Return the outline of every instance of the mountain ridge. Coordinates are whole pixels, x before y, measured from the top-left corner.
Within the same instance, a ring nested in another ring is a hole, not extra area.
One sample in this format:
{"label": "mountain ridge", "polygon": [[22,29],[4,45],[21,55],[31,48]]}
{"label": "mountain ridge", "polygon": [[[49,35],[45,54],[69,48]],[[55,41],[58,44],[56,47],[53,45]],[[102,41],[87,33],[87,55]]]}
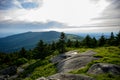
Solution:
{"label": "mountain ridge", "polygon": [[[52,31],[48,31],[46,32],[27,32],[13,35],[2,38],[0,38],[0,51],[3,52],[11,52],[20,50],[23,46],[24,47],[27,49],[31,49],[34,48],[39,41],[40,40],[42,40],[47,43],[51,43],[53,41],[57,41],[58,40],[61,33],[60,32]],[[66,34],[67,39],[76,40],[81,40],[84,38],[76,35],[70,34]]]}

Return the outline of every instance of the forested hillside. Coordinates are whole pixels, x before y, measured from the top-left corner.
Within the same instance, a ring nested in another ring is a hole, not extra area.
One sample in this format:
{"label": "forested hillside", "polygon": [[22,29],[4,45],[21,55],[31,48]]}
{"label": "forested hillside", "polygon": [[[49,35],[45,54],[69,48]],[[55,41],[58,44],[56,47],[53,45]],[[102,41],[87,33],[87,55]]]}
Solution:
{"label": "forested hillside", "polygon": [[[109,38],[105,38],[104,35],[101,35],[100,39],[96,40],[96,38],[95,37],[91,38],[88,34],[82,41],[76,40],[69,40],[71,39],[66,40],[66,34],[62,32],[59,37],[58,41],[54,41],[50,44],[47,43],[42,40],[39,40],[39,41],[36,45],[34,49],[26,50],[24,47],[19,51],[8,54],[0,52],[0,69],[3,69],[12,66],[20,67],[20,66],[25,70],[21,73],[19,73],[19,76],[15,77],[19,79],[23,79],[29,76],[26,75],[30,74],[29,79],[24,79],[27,80],[33,80],[38,78],[39,77],[45,76],[45,77],[56,73],[57,71],[56,67],[55,69],[55,64],[51,63],[49,60],[54,56],[60,54],[62,54],[70,50],[78,50],[80,52],[86,51],[88,49],[92,49],[99,53],[99,54],[94,55],[101,58],[101,60],[96,61],[99,62],[106,62],[115,64],[120,65],[119,57],[120,57],[119,53],[120,49],[120,32],[116,35],[113,34],[113,32],[111,32],[111,36]],[[88,64],[85,69],[81,70],[73,71],[71,73],[79,74],[80,73],[85,73],[85,72],[91,64],[96,63],[97,62],[95,62]],[[13,75],[17,73],[17,71],[14,73],[9,73],[4,75]],[[107,60],[102,60],[104,59],[109,59]],[[110,46],[114,46],[115,47],[110,47]],[[110,77],[108,76],[104,75],[107,77]],[[103,52],[103,53],[101,52],[102,50]],[[1,71],[0,74],[2,74]],[[115,59],[113,58],[116,57]],[[97,78],[99,77],[98,75]],[[107,53],[104,53],[105,52]]]}
{"label": "forested hillside", "polygon": [[[3,52],[13,52],[18,51],[23,47],[28,50],[31,49],[32,49],[36,46],[40,39],[41,40],[42,40],[46,43],[52,43],[52,41],[56,41],[54,42],[58,41],[60,34],[60,32],[52,31],[48,31],[50,32],[29,32],[13,35],[3,38],[0,38],[0,51]],[[73,41],[78,40],[83,40],[83,37],[81,37],[76,35],[70,34],[66,34],[66,40],[70,39],[71,40]]]}

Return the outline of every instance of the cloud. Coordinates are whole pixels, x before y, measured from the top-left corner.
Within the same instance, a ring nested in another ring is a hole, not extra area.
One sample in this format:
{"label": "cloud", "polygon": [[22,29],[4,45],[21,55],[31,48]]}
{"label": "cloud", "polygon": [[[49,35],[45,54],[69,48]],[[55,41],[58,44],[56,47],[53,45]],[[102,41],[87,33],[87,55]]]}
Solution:
{"label": "cloud", "polygon": [[42,5],[42,0],[0,0],[0,10],[4,10],[15,9],[13,8],[17,9],[15,8],[20,9],[22,8],[27,9],[32,9],[37,8]]}
{"label": "cloud", "polygon": [[15,22],[7,21],[5,22],[0,22],[0,34],[3,34],[1,35],[0,36],[0,37],[4,37],[5,36],[14,34],[19,33],[30,31],[36,32],[47,31],[52,31],[50,30],[54,31],[58,31],[63,32],[61,31],[68,33],[82,33],[97,32],[104,32],[102,33],[107,32],[114,32],[119,31],[119,27],[117,26],[112,27],[114,26],[79,26],[81,27],[77,26],[69,26],[63,23],[58,22],[54,21],[49,21],[44,23],[42,22],[33,22],[35,23],[31,22]]}
{"label": "cloud", "polygon": [[119,18],[120,20],[120,0],[111,0],[110,3],[110,5],[106,7],[107,8],[103,11],[102,15],[103,13],[103,18],[110,19],[115,19]]}
{"label": "cloud", "polygon": [[0,22],[0,34],[3,33],[10,33],[10,34],[23,32],[32,31],[44,31],[46,29],[50,29],[56,27],[57,28],[58,27],[59,28],[65,26],[63,23],[61,23],[54,21],[50,21],[45,23],[39,22],[33,22],[35,23],[27,22],[15,22],[8,21],[4,22]]}
{"label": "cloud", "polygon": [[90,3],[96,4],[101,0],[89,0],[92,2]]}
{"label": "cloud", "polygon": [[13,32],[17,31],[16,32],[36,31],[40,31],[53,30],[69,32],[89,32],[106,31],[117,31],[119,30],[120,18],[120,0],[0,0],[0,32],[9,32],[9,31]]}
{"label": "cloud", "polygon": [[98,17],[93,19],[95,21],[101,21],[101,23],[95,25],[113,25],[120,26],[120,0],[107,0],[109,3],[109,5],[105,8],[101,14],[102,15]]}
{"label": "cloud", "polygon": [[14,7],[13,0],[0,0],[0,10],[6,10]]}
{"label": "cloud", "polygon": [[[69,25],[73,25],[78,26],[86,24],[90,22],[91,20],[89,19],[99,16],[99,13],[104,9],[106,5],[104,5],[105,3],[106,4],[104,0],[101,1],[97,4],[99,5],[91,4],[89,0],[82,0],[84,1],[78,0],[15,0],[14,3],[20,5],[18,6],[23,8],[19,9],[10,11],[12,10],[10,10],[6,15],[3,13],[5,17],[8,17],[12,19],[13,20],[22,21],[20,20],[25,21],[33,22],[35,21],[42,22],[46,22],[47,20],[56,21],[68,24]],[[39,1],[39,5],[41,4],[42,6],[35,9],[33,8],[38,5],[34,3],[38,3],[36,2]],[[4,17],[0,19],[3,20],[4,20],[4,18]],[[102,6],[101,4],[103,3],[104,3]],[[34,9],[30,9],[28,8],[32,8]]]}

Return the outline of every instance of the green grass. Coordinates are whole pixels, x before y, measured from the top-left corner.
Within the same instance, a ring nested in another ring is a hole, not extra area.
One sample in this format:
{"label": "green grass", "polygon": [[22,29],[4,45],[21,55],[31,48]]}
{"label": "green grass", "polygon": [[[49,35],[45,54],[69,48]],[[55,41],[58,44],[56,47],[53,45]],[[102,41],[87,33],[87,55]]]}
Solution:
{"label": "green grass", "polygon": [[111,46],[112,47],[104,47],[95,49],[96,53],[97,52],[99,53],[94,55],[96,57],[100,57],[102,58],[96,61],[97,62],[110,63],[120,65],[120,48]]}
{"label": "green grass", "polygon": [[24,80],[34,80],[38,78],[43,76],[46,77],[56,73],[56,71],[55,66],[51,63],[48,64],[43,66],[40,66],[34,69],[34,70],[29,78],[25,78]]}
{"label": "green grass", "polygon": [[[86,73],[91,66],[96,63],[108,63],[115,64],[120,66],[120,48],[118,47],[110,46],[112,47],[101,47],[93,49],[91,50],[93,50],[98,53],[93,56],[96,57],[101,58],[97,60],[94,60],[89,63],[83,68],[72,71],[69,73],[78,74],[84,74],[89,75]],[[111,75],[112,77],[111,76],[110,78],[110,74],[100,74],[102,75],[97,75],[91,76],[97,79],[95,80],[112,80],[110,79],[114,80],[118,80],[120,77],[120,76]],[[86,51],[88,50],[90,49],[86,49]],[[82,51],[84,50],[83,48]]]}
{"label": "green grass", "polygon": [[40,77],[44,76],[45,77],[55,74],[57,71],[57,70],[54,64],[53,64],[49,61],[51,57],[52,57],[58,53],[56,52],[53,53],[55,54],[47,57],[43,60],[37,59],[38,60],[33,60],[27,61],[29,62],[25,64],[21,66],[21,67],[25,69],[25,71],[24,72],[20,74],[19,78],[22,78],[22,80],[34,80]]}
{"label": "green grass", "polygon": [[[120,76],[117,76],[109,74],[109,73],[97,75],[93,75],[87,74],[88,69],[94,64],[97,63],[110,63],[120,65],[120,48],[112,46],[111,47],[107,47],[91,48],[67,48],[67,51],[73,50],[77,50],[80,53],[90,50],[92,50],[98,53],[93,56],[96,57],[100,58],[100,59],[92,61],[89,63],[84,67],[83,68],[71,71],[70,73],[77,74],[83,74],[93,77],[97,80],[119,80]],[[26,69],[25,70],[20,76],[21,79],[22,77],[22,80],[34,80],[40,77],[44,77],[42,76],[46,77],[54,74],[57,72],[55,65],[53,64],[49,61],[51,57],[52,57],[59,54],[58,51],[55,51],[53,54],[53,55],[46,57],[45,60],[33,60],[27,61],[29,62],[23,65],[22,64],[22,68]],[[28,77],[25,76],[27,75],[30,74],[30,76]]]}
{"label": "green grass", "polygon": [[109,73],[105,73],[107,74],[94,75],[88,75],[93,77],[97,80],[120,80],[120,76],[118,75],[113,75]]}

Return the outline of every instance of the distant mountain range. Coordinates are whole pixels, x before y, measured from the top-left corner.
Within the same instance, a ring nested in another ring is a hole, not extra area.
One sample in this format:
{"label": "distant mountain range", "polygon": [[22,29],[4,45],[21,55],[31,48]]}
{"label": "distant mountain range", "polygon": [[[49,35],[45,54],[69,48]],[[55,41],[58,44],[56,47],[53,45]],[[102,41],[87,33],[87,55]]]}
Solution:
{"label": "distant mountain range", "polygon": [[[88,35],[93,38],[94,37],[98,40],[103,34],[105,38],[109,38],[111,34],[111,32],[105,33],[101,33],[103,32],[99,33],[101,32],[97,33],[81,33],[75,34],[82,37],[86,37]],[[116,33],[118,32],[114,32],[114,35],[118,34]]]}
{"label": "distant mountain range", "polygon": [[[12,52],[17,51],[21,49],[23,47],[27,49],[31,49],[34,48],[39,41],[40,40],[42,40],[47,43],[51,43],[53,41],[57,41],[58,40],[61,33],[59,32],[54,31],[50,31],[48,32],[29,32],[13,35],[7,37],[1,38],[0,39],[0,52]],[[66,34],[66,39],[77,40],[82,40],[83,38],[83,37],[71,34]]]}

